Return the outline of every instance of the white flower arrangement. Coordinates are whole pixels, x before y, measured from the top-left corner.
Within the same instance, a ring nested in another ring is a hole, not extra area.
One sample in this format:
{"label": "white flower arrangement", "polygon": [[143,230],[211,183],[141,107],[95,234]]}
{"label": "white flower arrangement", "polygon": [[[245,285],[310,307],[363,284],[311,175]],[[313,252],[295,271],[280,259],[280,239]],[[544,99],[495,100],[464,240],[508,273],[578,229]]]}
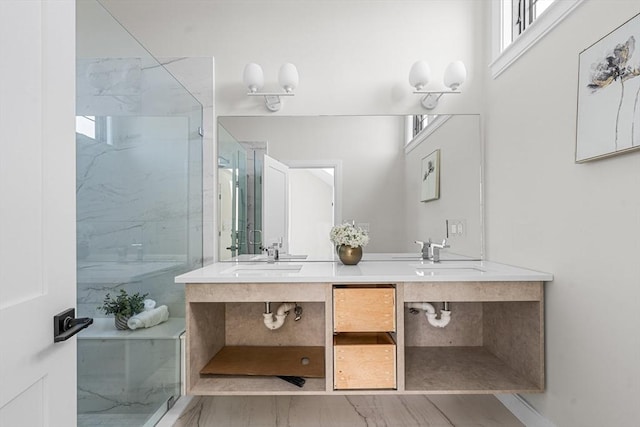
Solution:
{"label": "white flower arrangement", "polygon": [[369,241],[369,237],[366,231],[355,225],[350,223],[344,223],[344,224],[332,227],[330,234],[330,240],[336,245],[347,245],[353,248],[365,246]]}

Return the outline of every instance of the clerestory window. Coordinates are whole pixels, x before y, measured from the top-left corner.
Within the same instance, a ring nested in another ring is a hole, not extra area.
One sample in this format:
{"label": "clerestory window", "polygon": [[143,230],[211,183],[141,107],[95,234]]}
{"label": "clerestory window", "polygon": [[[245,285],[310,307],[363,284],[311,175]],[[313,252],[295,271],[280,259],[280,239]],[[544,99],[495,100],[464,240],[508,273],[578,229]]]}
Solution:
{"label": "clerestory window", "polygon": [[493,61],[490,65],[492,77],[495,78],[505,70],[529,49],[534,45],[573,11],[577,7],[585,0],[493,0],[491,4],[492,24],[492,53]]}
{"label": "clerestory window", "polygon": [[508,16],[505,16],[506,20],[510,20],[511,27],[510,38],[505,46],[509,44],[524,32],[555,0],[507,0],[507,3],[511,3],[511,9]]}

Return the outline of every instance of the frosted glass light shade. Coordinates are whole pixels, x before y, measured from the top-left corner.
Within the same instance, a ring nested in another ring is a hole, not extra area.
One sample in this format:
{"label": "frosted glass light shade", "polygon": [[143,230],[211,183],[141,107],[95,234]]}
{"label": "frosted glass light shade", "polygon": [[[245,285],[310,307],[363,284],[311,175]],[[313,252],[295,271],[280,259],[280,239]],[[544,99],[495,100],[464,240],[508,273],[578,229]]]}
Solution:
{"label": "frosted glass light shade", "polygon": [[243,81],[245,85],[249,88],[250,92],[255,92],[263,86],[264,82],[264,78],[263,71],[260,65],[253,63],[249,63],[244,67],[243,77]]}
{"label": "frosted glass light shade", "polygon": [[299,77],[297,69],[294,64],[288,63],[284,63],[281,67],[279,71],[279,76],[278,78],[280,86],[284,88],[287,93],[292,92],[297,86],[299,82]]}
{"label": "frosted glass light shade", "polygon": [[429,66],[427,62],[423,60],[415,62],[411,68],[409,75],[409,81],[411,85],[417,90],[422,90],[428,83],[430,79],[431,71]]}
{"label": "frosted glass light shade", "polygon": [[467,71],[465,66],[463,62],[458,60],[453,62],[448,65],[445,71],[443,80],[445,85],[452,90],[456,90],[459,86],[463,84],[466,79],[467,75]]}

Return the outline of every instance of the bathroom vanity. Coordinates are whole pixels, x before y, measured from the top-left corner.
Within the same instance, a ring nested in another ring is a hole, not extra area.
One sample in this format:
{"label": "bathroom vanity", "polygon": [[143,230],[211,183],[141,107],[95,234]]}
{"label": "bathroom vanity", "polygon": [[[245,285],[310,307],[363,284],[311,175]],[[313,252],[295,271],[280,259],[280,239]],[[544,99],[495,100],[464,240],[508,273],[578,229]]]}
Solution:
{"label": "bathroom vanity", "polygon": [[[193,395],[307,394],[530,393],[544,391],[544,283],[553,280],[549,274],[486,261],[445,261],[438,263],[389,255],[363,261],[355,266],[345,266],[338,262],[222,262],[178,276],[176,282],[186,284],[186,391]],[[273,307],[272,312],[285,301],[303,308],[297,321],[292,309],[280,328],[268,329],[264,313]],[[442,303],[446,303],[452,317],[445,327],[431,325],[421,308],[424,303],[431,303],[440,319]],[[282,380],[279,375],[304,377],[303,388]]]}

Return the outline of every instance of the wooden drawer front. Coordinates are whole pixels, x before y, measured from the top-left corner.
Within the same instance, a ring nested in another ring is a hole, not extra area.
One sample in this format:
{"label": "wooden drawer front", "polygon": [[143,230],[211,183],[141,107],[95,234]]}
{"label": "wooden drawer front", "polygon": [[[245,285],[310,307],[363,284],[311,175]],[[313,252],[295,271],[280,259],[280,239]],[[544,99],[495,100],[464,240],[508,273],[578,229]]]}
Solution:
{"label": "wooden drawer front", "polygon": [[386,331],[391,332],[395,331],[395,288],[334,288],[334,332],[381,332]]}
{"label": "wooden drawer front", "polygon": [[349,339],[347,343],[341,344],[339,338],[334,340],[334,389],[338,390],[353,389],[396,389],[396,346],[391,338],[386,334],[363,334],[359,337]]}

